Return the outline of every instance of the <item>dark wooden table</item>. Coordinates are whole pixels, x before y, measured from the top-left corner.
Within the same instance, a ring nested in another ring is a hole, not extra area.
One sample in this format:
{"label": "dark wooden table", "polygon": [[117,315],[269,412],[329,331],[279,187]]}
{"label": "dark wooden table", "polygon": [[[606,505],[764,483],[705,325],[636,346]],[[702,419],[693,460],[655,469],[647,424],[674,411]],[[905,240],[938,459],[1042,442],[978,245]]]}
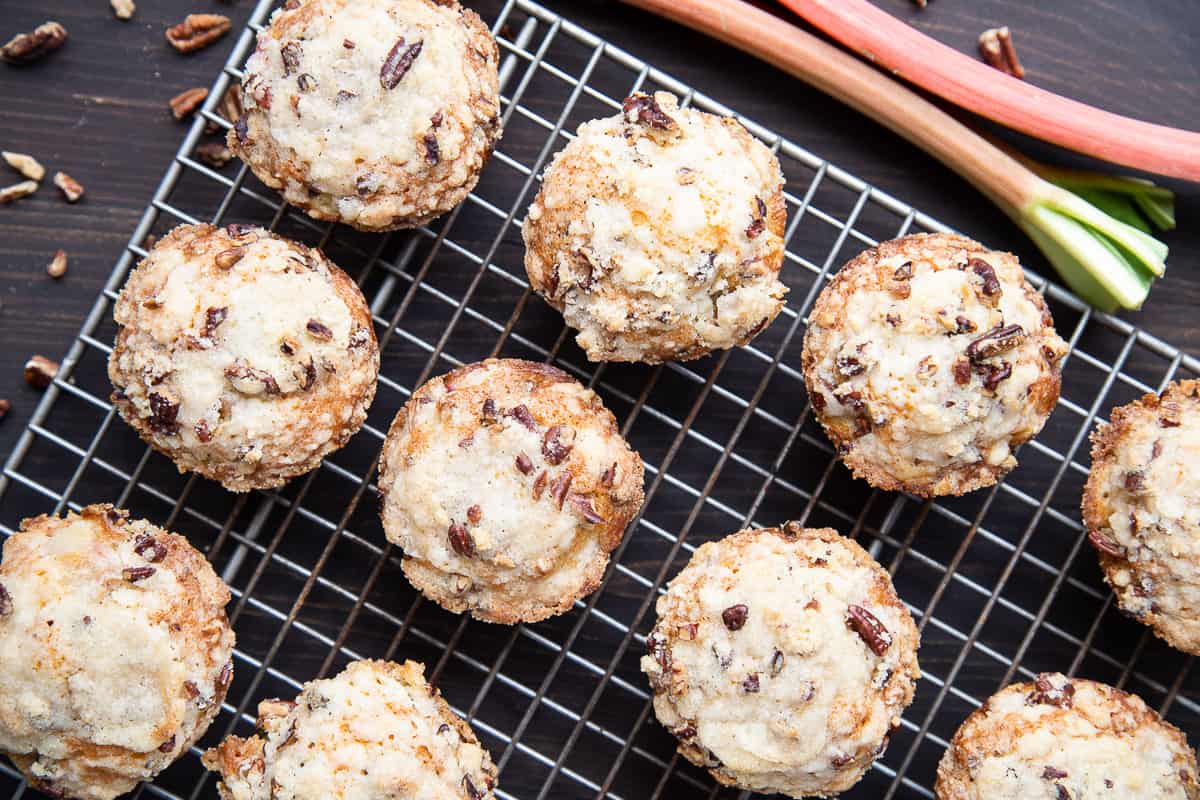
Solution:
{"label": "dark wooden table", "polygon": [[[117,22],[103,0],[48,0],[36,6],[0,0],[0,38],[56,18],[72,32],[66,48],[29,69],[0,68],[0,148],[33,154],[52,172],[62,168],[87,186],[85,201],[67,206],[48,181],[36,195],[0,209],[0,393],[14,408],[0,424],[0,458],[7,456],[40,397],[21,380],[21,365],[33,352],[61,358],[103,285],[186,130],[167,113],[166,100],[185,88],[209,85],[228,54],[233,37],[197,54],[182,57],[165,44],[162,31],[191,11],[228,13],[239,27],[249,12],[249,0],[230,4],[209,0],[143,0],[133,22]],[[825,96],[733,50],[609,0],[543,0],[544,4],[944,222],[999,248],[1014,250],[1034,269],[1051,274],[1027,239],[969,186],[916,149]],[[923,12],[905,0],[877,0],[889,10],[956,48],[973,53],[978,32],[1002,23],[1011,27],[1031,82],[1124,114],[1181,127],[1200,129],[1200,7],[1192,0],[1043,0],[933,0]],[[1172,249],[1169,276],[1155,288],[1145,309],[1127,318],[1192,355],[1200,353],[1200,328],[1194,311],[1200,298],[1200,224],[1200,187],[1174,184],[1182,230],[1165,236]],[[927,629],[920,658],[932,674],[943,674],[961,643],[941,630]],[[994,583],[1007,555],[1000,551],[988,559],[972,549],[959,568],[986,587]],[[335,637],[345,612],[320,597],[309,623]],[[980,695],[995,689],[994,665],[967,665],[964,681]],[[1036,497],[1039,482],[1055,465],[1033,458],[1016,479]],[[503,630],[475,623],[466,639],[472,647],[502,646]],[[948,563],[958,539],[930,530],[920,543]],[[585,634],[577,648],[602,666],[609,657],[610,641]],[[256,652],[273,629],[259,636],[252,610],[237,629],[242,644]],[[47,277],[44,267],[58,247],[70,253],[70,271],[58,282]],[[387,567],[388,593],[380,602],[392,609],[403,607],[396,591],[409,591],[397,570]],[[213,485],[202,482],[191,502],[223,507],[232,502]],[[363,566],[334,558],[326,570],[349,584],[359,579]],[[285,609],[295,589],[282,578],[262,590]],[[371,501],[357,511],[354,522],[381,540]],[[1077,482],[1052,505],[1061,514],[1077,514]],[[1117,652],[1142,632],[1127,622],[1106,646]],[[699,462],[675,467],[695,486],[704,482],[706,466]],[[986,523],[1015,541],[1022,521],[1007,527],[1001,509]],[[506,669],[523,670],[526,683],[537,683],[539,662],[514,660]],[[643,589],[618,585],[608,596],[636,604]],[[850,497],[866,494],[839,472],[837,490]],[[3,505],[4,522],[12,525],[25,509],[10,500]],[[526,739],[554,744],[557,730],[533,730]],[[539,627],[550,636],[574,621],[568,616]],[[497,0],[472,2],[488,18],[502,4]],[[809,476],[799,464],[786,469],[815,484],[823,460]],[[340,514],[337,496],[309,500],[327,504],[330,519]],[[1049,545],[1070,544],[1077,536],[1046,532]],[[1070,418],[1056,432],[1053,418],[1045,438],[1071,435]],[[969,518],[985,492],[956,505]],[[1078,560],[1096,584],[1094,560],[1087,554]],[[1182,690],[1194,699],[1200,678],[1191,677]],[[1083,597],[1081,615],[1095,613],[1093,599]],[[661,731],[651,726],[659,749],[669,751]],[[1028,622],[1017,619],[1008,633],[1020,636]],[[770,508],[770,516],[796,513],[795,507]],[[1058,157],[1047,149],[1023,143],[1042,157]],[[646,575],[658,568],[653,556],[645,556]],[[584,675],[577,691],[585,697],[591,676]],[[319,664],[305,664],[295,674],[313,674]],[[479,676],[467,675],[463,692],[471,691]],[[924,683],[917,704],[928,701],[930,686]],[[705,529],[696,535],[710,538],[726,531]],[[536,788],[520,787],[519,796],[536,796]],[[298,546],[303,536],[293,532],[287,544]],[[169,468],[154,477],[170,484]],[[458,619],[439,619],[450,632]],[[636,673],[636,658],[622,665]],[[453,693],[453,676],[442,686]]]}

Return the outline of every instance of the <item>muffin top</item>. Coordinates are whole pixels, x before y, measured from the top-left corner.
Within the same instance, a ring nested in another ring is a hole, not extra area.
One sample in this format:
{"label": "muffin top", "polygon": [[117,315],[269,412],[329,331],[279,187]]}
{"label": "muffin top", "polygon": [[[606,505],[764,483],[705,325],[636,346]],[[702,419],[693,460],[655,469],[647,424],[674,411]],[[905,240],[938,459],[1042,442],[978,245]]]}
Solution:
{"label": "muffin top", "polygon": [[467,723],[456,716],[433,687],[425,681],[423,665],[415,662],[355,661],[335,677],[308,682],[295,701],[269,700],[259,703],[257,723],[263,735],[246,738],[231,736],[204,755],[204,765],[222,775],[218,789],[223,800],[380,800],[495,800],[496,768]]}
{"label": "muffin top", "polygon": [[1160,395],[1149,394],[1112,412],[1110,424],[1101,426],[1093,434],[1092,465],[1083,499],[1083,518],[1107,579],[1122,610],[1146,624],[1171,645],[1186,652],[1200,655],[1200,476],[1196,468],[1200,461],[1200,382],[1189,380],[1170,384]]}
{"label": "muffin top", "polygon": [[747,530],[701,546],[657,602],[658,620],[647,641],[648,653],[640,663],[654,690],[654,707],[659,721],[680,739],[679,751],[693,763],[707,767],[720,782],[762,792],[780,792],[794,797],[835,794],[855,784],[885,747],[888,735],[912,698],[919,673],[916,656],[918,634],[908,610],[897,597],[888,575],[858,544],[830,529],[806,529],[790,522],[779,529]]}
{"label": "muffin top", "polygon": [[1033,683],[1012,684],[993,696],[963,722],[939,764],[936,794],[939,800],[1048,800],[1106,798],[1129,800],[1195,800],[1198,796],[1196,758],[1180,731],[1164,721],[1139,698],[1101,683],[1050,673],[1039,675]]}
{"label": "muffin top", "polygon": [[183,539],[107,505],[92,505],[62,518],[45,516],[24,520],[19,531],[5,542],[0,570],[0,751],[7,753],[37,787],[52,795],[87,800],[110,800],[161,771],[204,733],[224,697],[232,674],[233,635],[223,610],[231,595],[202,555]]}
{"label": "muffin top", "polygon": [[847,263],[821,293],[810,316],[802,360],[806,386],[818,418],[854,475],[881,489],[906,491],[922,496],[961,494],[996,482],[1017,464],[1012,451],[1039,431],[1057,402],[1061,382],[1060,361],[1068,347],[1056,333],[1044,299],[1026,282],[1016,257],[953,234],[918,234],[880,244]]}
{"label": "muffin top", "polygon": [[450,0],[300,0],[284,4],[258,38],[257,48],[247,62],[243,86],[244,116],[227,135],[229,147],[247,162],[259,178],[316,218],[341,221],[363,230],[384,230],[421,224],[455,206],[473,186],[499,135],[498,50],[490,32],[477,15]]}
{"label": "muffin top", "polygon": [[679,107],[674,96],[661,92],[654,95],[636,94],[626,99],[622,114],[581,124],[575,139],[555,157],[524,223],[525,264],[532,286],[579,331],[576,341],[592,361],[638,361],[648,363],[696,358],[716,349],[745,344],[774,319],[783,306],[786,289],[779,281],[786,214],[779,161],[735,120]]}
{"label": "muffin top", "polygon": [[236,491],[277,486],[317,465],[323,455],[344,443],[361,425],[374,394],[379,357],[369,311],[358,287],[320,252],[259,229],[240,226],[183,225],[160,240],[129,278],[115,306],[115,319],[121,327],[108,365],[118,411],[146,440],[174,459],[181,470],[194,470]]}
{"label": "muffin top", "polygon": [[569,610],[575,599],[596,589],[610,554],[643,501],[643,465],[622,437],[614,418],[597,395],[564,373],[548,365],[512,359],[489,359],[432,379],[418,389],[395,417],[384,446],[378,485],[383,496],[382,519],[388,539],[404,548],[403,570],[418,589],[448,609],[494,622],[534,621]]}

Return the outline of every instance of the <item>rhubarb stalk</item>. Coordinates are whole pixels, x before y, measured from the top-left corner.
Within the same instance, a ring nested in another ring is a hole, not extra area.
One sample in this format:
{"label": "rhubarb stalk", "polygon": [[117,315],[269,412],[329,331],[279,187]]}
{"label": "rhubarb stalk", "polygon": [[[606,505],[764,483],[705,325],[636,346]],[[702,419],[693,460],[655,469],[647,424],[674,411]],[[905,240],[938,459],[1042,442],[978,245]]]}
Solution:
{"label": "rhubarb stalk", "polygon": [[1200,133],[1158,125],[1114,114],[1056,94],[1000,72],[912,28],[866,0],[778,0],[782,4],[852,50],[898,76],[975,113],[1023,133],[1102,160],[1158,174],[1200,182]]}
{"label": "rhubarb stalk", "polygon": [[[1111,215],[1071,191],[1067,175],[1061,175],[1063,186],[1038,175],[1030,168],[929,101],[861,61],[784,20],[740,0],[624,0],[630,4],[672,19],[763,59],[853,107],[933,155],[974,185],[1030,236],[1077,294],[1099,309],[1139,308],[1154,277],[1164,273],[1167,247],[1144,231]],[[1155,187],[1144,192],[1146,202],[1157,203],[1161,218],[1166,215],[1170,193]]]}

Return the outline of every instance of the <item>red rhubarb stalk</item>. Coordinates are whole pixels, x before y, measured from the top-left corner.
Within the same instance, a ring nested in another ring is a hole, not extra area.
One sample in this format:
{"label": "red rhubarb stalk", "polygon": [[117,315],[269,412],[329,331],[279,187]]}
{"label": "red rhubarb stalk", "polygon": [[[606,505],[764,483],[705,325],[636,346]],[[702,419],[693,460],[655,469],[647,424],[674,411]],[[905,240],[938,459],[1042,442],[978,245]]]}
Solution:
{"label": "red rhubarb stalk", "polygon": [[1020,132],[1105,161],[1186,180],[1200,181],[1200,133],[1172,128],[1114,114],[1050,92],[1003,73],[912,28],[866,0],[779,0],[782,4],[853,51],[902,78],[957,105]]}

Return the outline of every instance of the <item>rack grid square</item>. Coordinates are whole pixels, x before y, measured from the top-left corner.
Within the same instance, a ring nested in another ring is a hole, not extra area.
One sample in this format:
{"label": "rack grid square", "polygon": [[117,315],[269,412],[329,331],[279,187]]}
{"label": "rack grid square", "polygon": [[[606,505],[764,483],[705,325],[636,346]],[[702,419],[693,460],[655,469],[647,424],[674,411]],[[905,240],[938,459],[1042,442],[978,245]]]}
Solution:
{"label": "rack grid square", "polygon": [[[1077,505],[1088,467],[1087,435],[1111,408],[1176,378],[1200,376],[1200,362],[1120,319],[1091,310],[1071,293],[1031,272],[1070,348],[1059,405],[1039,438],[1021,449],[1022,466],[995,488],[933,502],[873,490],[849,477],[809,412],[798,367],[805,315],[832,271],[867,245],[909,232],[947,230],[941,223],[751,120],[737,117],[779,155],[787,179],[787,252],[782,278],[792,289],[787,309],[752,345],[694,362],[652,366],[588,364],[555,313],[532,295],[522,268],[521,222],[549,158],[584,120],[613,113],[630,91],[664,89],[706,112],[735,116],[732,110],[530,0],[508,0],[491,22],[499,43],[505,135],[470,199],[429,227],[375,237],[316,222],[284,205],[237,161],[215,170],[193,157],[206,126],[230,127],[216,110],[275,3],[260,0],[116,266],[0,477],[0,535],[14,532],[17,508],[52,513],[110,501],[185,535],[211,559],[234,593],[230,616],[238,635],[234,681],[220,715],[197,748],[133,795],[192,800],[217,797],[198,755],[229,732],[249,733],[259,699],[294,695],[304,681],[335,672],[357,657],[423,660],[453,708],[468,718],[501,768],[499,798],[745,798],[677,757],[672,737],[654,722],[648,688],[636,665],[653,621],[653,601],[698,545],[743,527],[794,519],[856,537],[887,568],[921,628],[923,679],[889,750],[847,798],[931,798],[936,762],[961,719],[1001,686],[1051,668],[1102,680],[1136,692],[1195,740],[1200,734],[1200,683],[1191,661],[1117,613],[1085,540]],[[255,222],[323,249],[363,287],[383,352],[379,391],[363,431],[316,470],[279,490],[238,496],[176,470],[115,417],[104,367],[115,331],[110,309],[128,272],[156,236],[183,222]],[[445,613],[410,588],[378,523],[373,467],[390,419],[414,389],[429,377],[493,354],[553,362],[599,392],[647,463],[647,503],[616,552],[602,587],[570,614],[532,626],[500,627]],[[30,791],[7,763],[0,770],[0,790],[17,799]]]}

